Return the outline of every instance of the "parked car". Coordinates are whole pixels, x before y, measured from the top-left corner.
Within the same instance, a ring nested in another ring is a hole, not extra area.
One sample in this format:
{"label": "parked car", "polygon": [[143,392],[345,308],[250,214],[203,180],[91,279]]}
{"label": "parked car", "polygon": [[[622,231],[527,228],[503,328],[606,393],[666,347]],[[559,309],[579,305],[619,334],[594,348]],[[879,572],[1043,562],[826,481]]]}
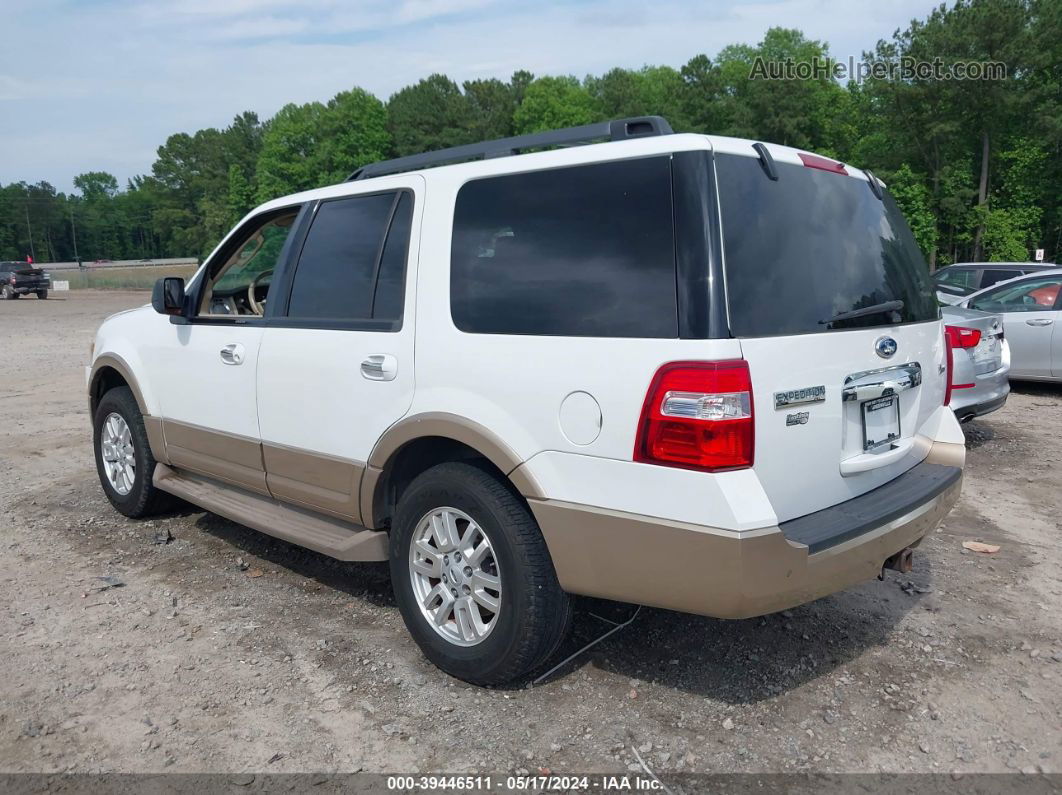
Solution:
{"label": "parked car", "polygon": [[958,307],[947,306],[941,309],[952,358],[950,389],[948,404],[961,422],[996,411],[1004,405],[1010,392],[1008,376],[1011,364],[1009,346],[1005,338],[1003,322],[1001,315]]}
{"label": "parked car", "polygon": [[1011,363],[1010,378],[1023,380],[1062,381],[1062,268],[1053,268],[1001,283],[973,294],[962,301],[961,306],[997,314],[1002,316],[1005,336],[1011,351]]}
{"label": "parked car", "polygon": [[47,299],[51,283],[49,274],[38,268],[24,262],[0,262],[0,294],[6,300],[16,299],[26,294],[33,293],[40,299]]}
{"label": "parked car", "polygon": [[911,564],[911,551],[945,516],[959,496],[965,452],[962,428],[946,404],[948,348],[925,262],[897,204],[870,173],[795,149],[732,138],[672,133],[664,119],[649,117],[517,137],[366,165],[344,183],[269,201],[232,230],[188,284],[176,277],[158,281],[150,306],[111,316],[98,331],[87,376],[97,468],[104,493],[119,512],[136,518],[161,510],[171,494],[267,533],[344,560],[389,560],[396,600],[407,627],[428,658],[454,676],[485,685],[520,679],[544,663],[568,632],[572,593],[734,619],[783,610]]}
{"label": "parked car", "polygon": [[999,282],[1009,280],[1027,274],[1057,268],[1057,265],[1049,263],[959,263],[939,269],[933,274],[938,299],[945,304],[957,304],[973,293],[991,286]]}

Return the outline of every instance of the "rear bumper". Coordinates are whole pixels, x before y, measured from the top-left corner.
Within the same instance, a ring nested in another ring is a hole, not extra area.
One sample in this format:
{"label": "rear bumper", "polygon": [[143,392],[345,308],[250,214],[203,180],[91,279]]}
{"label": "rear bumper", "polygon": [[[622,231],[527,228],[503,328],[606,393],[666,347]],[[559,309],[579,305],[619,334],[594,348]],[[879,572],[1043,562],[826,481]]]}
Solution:
{"label": "rear bumper", "polygon": [[974,387],[954,389],[949,406],[954,412],[957,418],[963,421],[987,414],[999,409],[1005,404],[1010,392],[1009,377],[1009,365],[991,373],[974,377]]}
{"label": "rear bumper", "polygon": [[548,500],[529,502],[542,530],[563,588],[569,592],[723,618],[745,618],[770,613],[813,600],[878,576],[886,559],[904,548],[917,545],[947,514],[960,496],[962,468],[925,462],[882,487],[840,505],[774,527],[737,532]]}

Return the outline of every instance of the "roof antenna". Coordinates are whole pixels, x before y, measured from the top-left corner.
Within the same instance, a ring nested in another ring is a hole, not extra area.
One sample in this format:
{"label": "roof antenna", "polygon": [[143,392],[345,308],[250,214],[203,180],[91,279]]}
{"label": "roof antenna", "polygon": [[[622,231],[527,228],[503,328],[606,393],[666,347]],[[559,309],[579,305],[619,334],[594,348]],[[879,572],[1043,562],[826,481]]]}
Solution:
{"label": "roof antenna", "polygon": [[758,154],[760,164],[768,178],[773,181],[778,181],[778,175],[773,158],[767,148],[763,143],[757,142],[753,144],[753,148]]}

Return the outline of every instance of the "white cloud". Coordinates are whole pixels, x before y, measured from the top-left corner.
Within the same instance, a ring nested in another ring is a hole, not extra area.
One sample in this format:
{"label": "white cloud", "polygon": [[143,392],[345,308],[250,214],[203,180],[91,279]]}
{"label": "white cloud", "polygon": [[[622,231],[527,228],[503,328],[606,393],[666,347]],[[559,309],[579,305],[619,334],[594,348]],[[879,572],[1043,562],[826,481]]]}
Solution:
{"label": "white cloud", "polygon": [[648,63],[680,66],[697,53],[713,55],[727,43],[759,41],[769,26],[798,27],[810,37],[828,41],[834,56],[855,55],[931,9],[935,0],[771,0],[767,2],[660,0],[649,7],[639,0],[541,0],[535,4],[497,0],[177,0],[167,3],[125,0],[101,5],[65,5],[61,13],[51,6],[58,0],[6,0],[10,32],[0,84],[0,181],[46,179],[67,190],[76,172],[110,170],[121,180],[150,170],[155,148],[171,133],[228,124],[239,111],[256,110],[264,119],[288,102],[322,101],[357,84],[385,99],[395,90],[433,72],[444,72],[459,81],[476,77],[506,77],[521,67],[539,74],[598,74],[614,66],[638,67]]}

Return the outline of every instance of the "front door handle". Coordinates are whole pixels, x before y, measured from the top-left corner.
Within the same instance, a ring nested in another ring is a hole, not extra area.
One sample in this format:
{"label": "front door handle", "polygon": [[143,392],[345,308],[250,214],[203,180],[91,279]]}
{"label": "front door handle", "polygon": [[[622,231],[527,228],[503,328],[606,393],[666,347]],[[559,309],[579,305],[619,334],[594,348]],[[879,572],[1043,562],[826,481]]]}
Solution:
{"label": "front door handle", "polygon": [[379,354],[373,354],[364,359],[360,366],[362,376],[368,380],[385,381],[394,380],[397,374],[398,364],[397,360],[393,355]]}
{"label": "front door handle", "polygon": [[1025,321],[1027,325],[1034,326],[1049,326],[1054,322],[1050,319],[1040,318],[1038,319],[1029,319]]}
{"label": "front door handle", "polygon": [[231,343],[222,347],[219,353],[221,359],[224,364],[231,365],[239,365],[243,363],[245,350],[243,345],[238,343]]}

